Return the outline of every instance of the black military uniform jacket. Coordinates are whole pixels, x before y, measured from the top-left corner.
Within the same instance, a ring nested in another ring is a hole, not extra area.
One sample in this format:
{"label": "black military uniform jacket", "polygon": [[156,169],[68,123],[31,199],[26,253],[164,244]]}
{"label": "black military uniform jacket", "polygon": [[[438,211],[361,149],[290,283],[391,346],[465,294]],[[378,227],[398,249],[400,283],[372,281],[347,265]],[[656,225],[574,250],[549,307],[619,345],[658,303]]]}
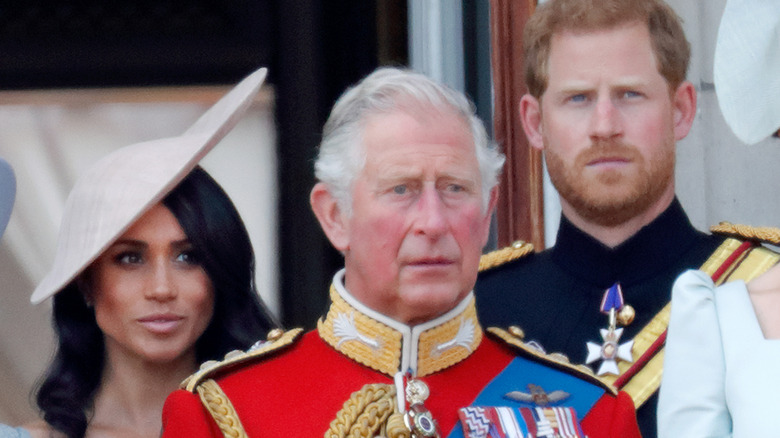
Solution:
{"label": "black military uniform jacket", "polygon": [[[555,246],[550,249],[481,272],[475,287],[479,317],[485,326],[521,326],[528,340],[537,340],[550,352],[562,352],[575,363],[584,363],[587,356],[586,342],[602,343],[600,330],[608,327],[608,318],[598,310],[605,290],[617,282],[621,284],[625,302],[636,310],[635,320],[625,328],[620,341],[631,340],[670,301],[672,285],[677,276],[686,270],[700,268],[725,238],[705,234],[694,229],[676,198],[666,211],[628,240],[615,248],[609,248],[578,229],[562,216]],[[655,437],[657,393],[636,411],[643,436]]]}

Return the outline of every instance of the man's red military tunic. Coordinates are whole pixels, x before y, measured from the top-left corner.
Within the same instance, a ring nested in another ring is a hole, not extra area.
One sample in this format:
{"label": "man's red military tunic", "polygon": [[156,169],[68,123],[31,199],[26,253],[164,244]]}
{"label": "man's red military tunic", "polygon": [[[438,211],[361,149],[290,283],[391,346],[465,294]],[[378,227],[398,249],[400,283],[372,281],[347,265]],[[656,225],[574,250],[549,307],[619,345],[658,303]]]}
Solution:
{"label": "man's red military tunic", "polygon": [[[463,436],[457,410],[474,404],[497,405],[489,393],[504,394],[514,391],[528,391],[530,384],[547,392],[562,391],[568,395],[558,404],[575,407],[584,432],[590,437],[639,437],[633,404],[627,395],[619,393],[578,368],[543,354],[504,331],[495,330],[495,338],[485,336],[477,320],[473,296],[469,296],[453,310],[433,321],[414,327],[409,327],[370,310],[354,299],[341,285],[342,273],[336,275],[331,293],[333,302],[326,317],[320,321],[317,329],[294,341],[292,331],[275,342],[262,343],[258,352],[229,355],[223,364],[199,372],[185,382],[185,388],[174,392],[166,402],[163,414],[163,437],[213,437],[223,434],[201,398],[221,412],[236,411],[223,423],[234,424],[236,415],[249,437],[323,437],[329,429],[342,430],[349,428],[350,416],[363,399],[385,394],[392,401],[366,408],[368,421],[387,422],[388,411],[407,410],[402,384],[411,376],[427,385],[431,394],[423,403],[437,423],[442,436]],[[497,403],[503,406],[534,406],[503,397]],[[216,381],[218,397],[203,389],[216,387],[210,380]],[[381,384],[366,389],[368,384]]]}

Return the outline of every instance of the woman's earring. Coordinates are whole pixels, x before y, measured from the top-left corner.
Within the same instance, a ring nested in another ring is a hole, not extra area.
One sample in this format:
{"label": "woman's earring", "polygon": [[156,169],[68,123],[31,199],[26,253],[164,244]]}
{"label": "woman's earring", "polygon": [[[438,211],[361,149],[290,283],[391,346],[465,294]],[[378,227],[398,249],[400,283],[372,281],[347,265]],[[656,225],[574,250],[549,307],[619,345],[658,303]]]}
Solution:
{"label": "woman's earring", "polygon": [[90,289],[89,284],[85,276],[87,274],[83,274],[77,278],[77,286],[81,294],[87,308],[94,308],[94,303],[92,298],[92,294]]}

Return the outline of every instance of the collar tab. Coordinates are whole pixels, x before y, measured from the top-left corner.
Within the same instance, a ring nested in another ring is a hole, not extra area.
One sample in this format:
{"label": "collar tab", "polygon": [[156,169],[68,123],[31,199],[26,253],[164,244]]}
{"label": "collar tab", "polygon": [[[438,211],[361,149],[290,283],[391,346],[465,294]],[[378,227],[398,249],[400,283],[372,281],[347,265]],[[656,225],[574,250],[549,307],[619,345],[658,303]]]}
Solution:
{"label": "collar tab", "polygon": [[482,340],[483,332],[477,318],[473,293],[469,294],[458,306],[438,318],[416,326],[409,326],[370,309],[355,299],[343,286],[344,270],[342,269],[334,278],[330,291],[331,305],[326,316],[318,322],[318,331],[321,338],[341,353],[360,363],[390,376],[411,369],[413,375],[422,377],[451,366],[463,360],[476,350]]}

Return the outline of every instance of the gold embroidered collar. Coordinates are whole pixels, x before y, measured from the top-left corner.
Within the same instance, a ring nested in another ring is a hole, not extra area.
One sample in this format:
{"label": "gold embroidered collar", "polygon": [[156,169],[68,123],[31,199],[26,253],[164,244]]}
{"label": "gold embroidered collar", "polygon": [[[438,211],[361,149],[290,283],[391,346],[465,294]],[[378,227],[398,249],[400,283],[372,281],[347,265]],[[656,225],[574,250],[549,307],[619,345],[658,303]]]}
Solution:
{"label": "gold embroidered collar", "polygon": [[318,331],[321,338],[341,353],[358,362],[390,376],[409,370],[419,378],[451,366],[463,360],[475,350],[482,340],[483,332],[476,315],[473,292],[451,311],[433,320],[413,327],[392,319],[368,308],[350,295],[343,285],[344,273],[343,269],[335,275],[330,290],[331,305],[325,318],[318,321]]}

